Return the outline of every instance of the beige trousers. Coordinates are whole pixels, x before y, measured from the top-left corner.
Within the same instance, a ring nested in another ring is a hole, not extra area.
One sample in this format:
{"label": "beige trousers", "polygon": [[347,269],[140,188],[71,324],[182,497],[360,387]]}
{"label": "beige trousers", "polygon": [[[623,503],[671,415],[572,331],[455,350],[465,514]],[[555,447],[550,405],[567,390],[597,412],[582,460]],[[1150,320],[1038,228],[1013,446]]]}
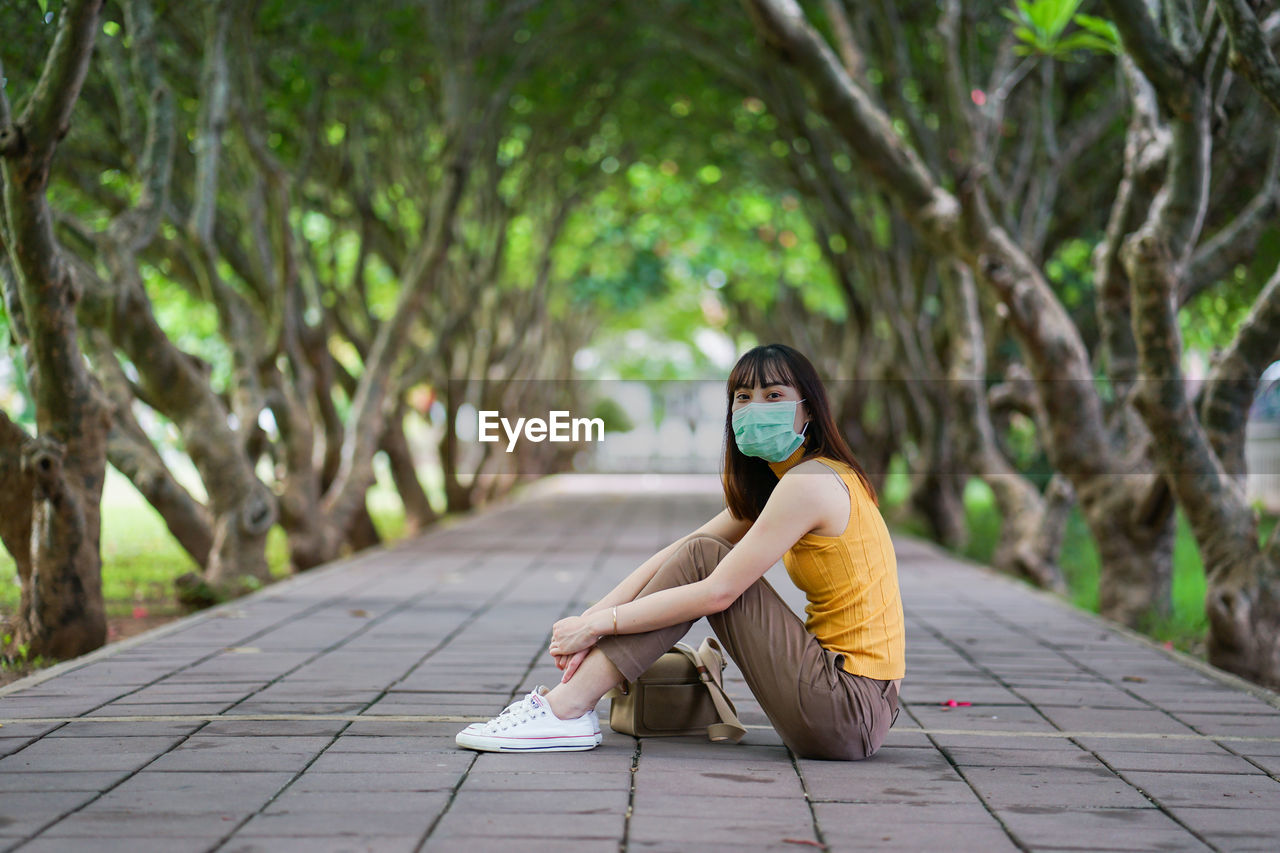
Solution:
{"label": "beige trousers", "polygon": [[[843,655],[824,649],[768,582],[762,578],[754,583],[726,610],[706,617],[723,647],[742,672],[748,686],[785,744],[800,757],[857,761],[872,756],[881,746],[900,709],[896,682],[851,674],[841,667]],[[689,537],[658,570],[638,596],[706,578],[733,547],[726,539],[708,533]],[[646,632],[602,637],[596,644],[627,680],[634,680],[687,633],[692,621]]]}

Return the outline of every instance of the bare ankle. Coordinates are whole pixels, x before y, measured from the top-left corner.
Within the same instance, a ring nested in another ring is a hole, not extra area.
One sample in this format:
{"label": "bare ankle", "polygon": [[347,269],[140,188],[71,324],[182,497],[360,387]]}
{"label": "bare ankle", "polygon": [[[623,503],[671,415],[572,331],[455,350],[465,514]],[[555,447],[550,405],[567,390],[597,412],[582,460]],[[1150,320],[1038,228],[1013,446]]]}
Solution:
{"label": "bare ankle", "polygon": [[575,703],[571,697],[565,695],[566,691],[554,688],[544,696],[551,710],[559,719],[566,720],[575,719],[588,712],[592,708],[581,707],[581,703]]}

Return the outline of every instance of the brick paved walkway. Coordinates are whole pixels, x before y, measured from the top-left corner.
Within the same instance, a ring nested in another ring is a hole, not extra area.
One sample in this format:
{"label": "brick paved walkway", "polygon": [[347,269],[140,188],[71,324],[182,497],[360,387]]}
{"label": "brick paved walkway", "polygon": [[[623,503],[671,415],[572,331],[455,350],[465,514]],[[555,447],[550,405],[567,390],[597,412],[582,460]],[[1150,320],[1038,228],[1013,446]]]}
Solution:
{"label": "brick paved walkway", "polygon": [[[897,543],[909,638],[903,711],[881,752],[867,762],[798,761],[784,748],[731,665],[729,688],[750,731],[741,745],[711,744],[696,738],[634,740],[606,729],[602,747],[582,754],[484,755],[455,748],[452,735],[468,720],[489,717],[538,683],[554,683],[560,674],[543,652],[553,620],[580,611],[647,556],[708,518],[721,506],[711,478],[615,478],[562,477],[412,543],[331,566],[94,654],[0,692],[0,851],[432,851],[805,850],[1276,850],[1280,827],[1280,707],[1274,695],[1242,687],[1023,587],[911,541]],[[768,576],[799,611],[802,601],[779,565]],[[710,632],[702,621],[689,636],[695,642]]]}

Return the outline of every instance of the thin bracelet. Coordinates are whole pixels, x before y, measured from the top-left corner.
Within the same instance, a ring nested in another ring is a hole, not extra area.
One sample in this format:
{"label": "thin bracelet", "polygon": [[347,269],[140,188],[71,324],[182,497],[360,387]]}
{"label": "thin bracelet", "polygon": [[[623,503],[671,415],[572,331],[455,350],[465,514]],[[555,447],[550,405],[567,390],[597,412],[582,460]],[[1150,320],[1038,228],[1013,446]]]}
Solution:
{"label": "thin bracelet", "polygon": [[613,634],[616,635],[618,634],[617,621],[617,607],[616,605],[612,607],[613,619]]}

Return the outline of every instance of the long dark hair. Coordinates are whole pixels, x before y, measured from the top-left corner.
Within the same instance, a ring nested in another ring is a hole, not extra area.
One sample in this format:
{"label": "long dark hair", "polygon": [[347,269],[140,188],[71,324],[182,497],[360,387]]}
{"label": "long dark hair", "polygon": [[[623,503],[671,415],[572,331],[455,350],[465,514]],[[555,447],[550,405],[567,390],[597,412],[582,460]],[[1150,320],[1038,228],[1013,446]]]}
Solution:
{"label": "long dark hair", "polygon": [[785,344],[772,343],[752,348],[737,361],[728,378],[722,475],[727,509],[734,518],[756,521],[777,483],[777,478],[763,458],[747,456],[739,450],[733,435],[732,412],[735,389],[784,384],[794,387],[804,400],[811,419],[805,432],[805,450],[800,462],[821,456],[846,462],[857,475],[874,503],[879,504],[875,489],[836,425],[826,390],[811,362],[801,353]]}

